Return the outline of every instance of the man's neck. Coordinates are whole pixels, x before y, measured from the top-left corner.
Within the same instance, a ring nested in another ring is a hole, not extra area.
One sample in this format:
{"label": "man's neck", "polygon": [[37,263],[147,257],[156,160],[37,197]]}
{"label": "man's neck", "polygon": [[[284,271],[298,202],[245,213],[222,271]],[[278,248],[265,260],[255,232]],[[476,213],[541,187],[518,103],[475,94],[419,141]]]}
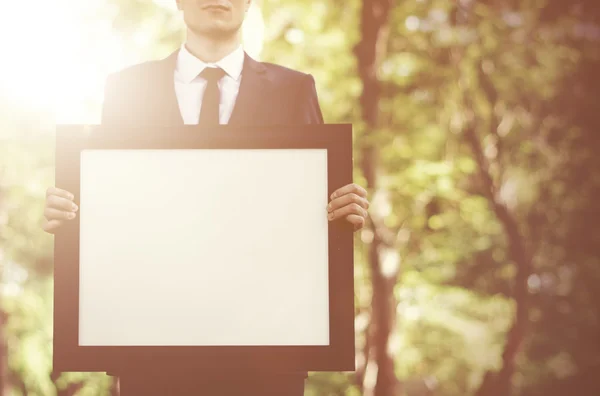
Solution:
{"label": "man's neck", "polygon": [[188,31],[185,45],[188,51],[193,55],[204,62],[209,63],[213,63],[222,59],[231,53],[241,45],[241,38],[239,34],[237,34],[230,38],[215,40],[215,39],[197,35],[190,31]]}

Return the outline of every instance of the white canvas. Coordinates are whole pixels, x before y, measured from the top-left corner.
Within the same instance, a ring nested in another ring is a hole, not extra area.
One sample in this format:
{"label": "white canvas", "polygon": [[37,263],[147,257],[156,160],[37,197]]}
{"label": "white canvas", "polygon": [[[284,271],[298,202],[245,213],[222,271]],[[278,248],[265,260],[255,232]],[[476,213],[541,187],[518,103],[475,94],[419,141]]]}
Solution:
{"label": "white canvas", "polygon": [[222,346],[329,345],[327,178],[327,151],[321,149],[233,150],[85,150],[81,152],[80,226],[80,281],[79,346]]}

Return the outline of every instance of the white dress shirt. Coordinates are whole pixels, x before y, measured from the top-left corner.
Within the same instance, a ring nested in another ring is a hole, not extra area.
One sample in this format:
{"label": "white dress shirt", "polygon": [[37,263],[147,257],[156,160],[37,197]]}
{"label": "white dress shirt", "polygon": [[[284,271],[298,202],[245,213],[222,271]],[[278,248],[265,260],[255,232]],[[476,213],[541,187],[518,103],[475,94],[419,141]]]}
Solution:
{"label": "white dress shirt", "polygon": [[221,67],[227,74],[219,81],[220,97],[219,116],[220,124],[227,124],[231,116],[239,90],[245,54],[241,46],[216,63],[205,63],[190,53],[183,44],[179,52],[174,75],[175,91],[181,115],[185,124],[198,125],[203,94],[206,87],[206,81],[198,75],[207,67]]}

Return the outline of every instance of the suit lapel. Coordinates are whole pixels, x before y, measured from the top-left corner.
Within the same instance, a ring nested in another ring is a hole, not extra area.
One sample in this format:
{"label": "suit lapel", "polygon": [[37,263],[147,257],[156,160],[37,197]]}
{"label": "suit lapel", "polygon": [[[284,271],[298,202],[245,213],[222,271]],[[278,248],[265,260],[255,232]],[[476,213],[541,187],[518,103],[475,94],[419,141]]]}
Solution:
{"label": "suit lapel", "polygon": [[[242,75],[242,79],[237,97],[229,123],[232,125],[242,125],[256,122],[256,113],[261,102],[260,98],[264,96],[267,91],[269,81],[266,69],[261,63],[253,59],[247,54],[245,54]],[[184,125],[179,106],[174,85],[174,75],[179,49],[167,57],[159,62],[159,74],[157,77],[159,81],[159,94],[158,98],[161,115],[160,119],[165,119],[168,125]]]}
{"label": "suit lapel", "polygon": [[261,97],[264,97],[269,81],[267,77],[266,68],[260,63],[251,58],[248,54],[245,54],[244,63],[242,73],[242,78],[238,94],[229,123],[232,125],[242,125],[255,123],[258,107],[261,102]]}
{"label": "suit lapel", "polygon": [[182,125],[184,124],[179,107],[178,101],[176,96],[174,82],[174,76],[179,50],[178,50],[159,62],[159,95],[158,97],[160,113],[160,118],[165,120],[168,125]]}

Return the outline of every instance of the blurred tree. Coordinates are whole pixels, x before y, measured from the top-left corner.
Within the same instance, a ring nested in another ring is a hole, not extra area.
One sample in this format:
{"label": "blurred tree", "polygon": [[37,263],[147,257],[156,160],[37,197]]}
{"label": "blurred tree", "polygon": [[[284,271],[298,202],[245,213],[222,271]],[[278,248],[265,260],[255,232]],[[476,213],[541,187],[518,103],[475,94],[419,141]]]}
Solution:
{"label": "blurred tree", "polygon": [[[344,53],[351,52],[355,44],[371,38],[361,28],[377,30],[377,24],[361,25],[358,17],[365,8],[354,2],[324,9],[318,2],[309,9],[293,2],[275,1],[266,9],[267,25],[278,27],[265,49],[266,57],[316,74],[327,121],[355,122],[358,164],[364,162],[362,147],[377,147],[378,183],[372,191],[372,215],[378,228],[362,232],[362,240],[369,249],[381,245],[380,255],[374,259],[360,247],[357,274],[357,312],[358,372],[352,383],[358,384],[358,392],[376,386],[379,366],[365,366],[374,344],[363,334],[376,326],[377,293],[385,293],[385,288],[368,286],[378,284],[361,265],[379,266],[391,280],[401,262],[400,283],[396,284],[390,312],[398,311],[401,325],[392,332],[387,349],[395,356],[396,375],[412,385],[421,377],[422,389],[435,389],[441,394],[515,394],[527,384],[541,381],[539,366],[529,365],[526,348],[531,338],[545,333],[542,329],[532,335],[531,320],[540,310],[536,296],[540,268],[551,268],[558,278],[568,278],[555,251],[553,231],[566,232],[571,228],[552,215],[562,210],[565,196],[561,166],[566,158],[577,157],[575,147],[559,141],[555,150],[548,151],[547,133],[568,130],[568,121],[560,109],[547,106],[549,102],[571,96],[558,88],[564,78],[572,75],[584,52],[571,46],[577,19],[573,14],[552,11],[554,20],[543,20],[553,5],[544,1],[424,1],[395,3],[389,14],[389,37],[367,50],[386,54],[365,77],[379,84],[381,96],[365,103],[378,114],[378,127],[366,129],[356,77],[361,75],[360,57],[354,65]],[[371,11],[385,20],[386,7],[378,3]],[[369,178],[369,168],[359,167],[356,178]],[[537,374],[524,377],[528,366]],[[562,149],[574,154],[558,155]],[[576,10],[582,3],[569,5]]]}
{"label": "blurred tree", "polygon": [[[380,102],[381,92],[378,71],[387,54],[390,12],[393,2],[389,0],[363,0],[361,5],[360,40],[354,49],[357,60],[358,71],[362,84],[362,92],[360,98],[361,113],[364,129],[359,149],[361,153],[361,171],[365,178],[368,190],[373,192],[378,190],[379,159],[380,155],[376,139],[369,139],[376,134],[380,125]],[[396,306],[394,290],[398,275],[397,266],[388,274],[383,267],[383,256],[386,250],[394,247],[393,243],[389,246],[385,246],[385,238],[381,235],[377,223],[372,218],[370,224],[373,239],[370,243],[368,257],[372,287],[372,312],[369,330],[365,335],[373,352],[369,351],[366,357],[365,367],[371,363],[376,367],[376,380],[373,387],[365,386],[364,373],[359,371],[362,394],[378,396],[396,395],[398,391],[398,383],[394,369],[394,359],[389,350],[389,341],[394,327]]]}
{"label": "blurred tree", "polygon": [[[568,390],[584,396],[598,394],[600,355],[600,236],[593,221],[599,217],[600,122],[597,94],[600,90],[600,14],[595,0],[502,0],[336,1],[262,0],[261,9],[265,22],[265,46],[260,58],[314,74],[326,121],[354,123],[356,181],[369,187],[372,204],[370,226],[356,236],[356,317],[357,373],[316,373],[309,377],[306,396],[327,395],[528,395],[563,395]],[[47,121],[37,110],[18,110],[2,99],[0,130],[0,259],[2,266],[2,308],[8,316],[2,329],[8,347],[8,380],[14,394],[52,394],[108,395],[110,379],[103,375],[73,374],[50,378],[51,349],[52,239],[39,229],[45,187],[53,184],[53,147]],[[151,2],[110,0],[96,17],[111,20],[139,61],[161,56],[178,46],[182,31],[172,12]],[[153,38],[140,44],[139,35]]]}

